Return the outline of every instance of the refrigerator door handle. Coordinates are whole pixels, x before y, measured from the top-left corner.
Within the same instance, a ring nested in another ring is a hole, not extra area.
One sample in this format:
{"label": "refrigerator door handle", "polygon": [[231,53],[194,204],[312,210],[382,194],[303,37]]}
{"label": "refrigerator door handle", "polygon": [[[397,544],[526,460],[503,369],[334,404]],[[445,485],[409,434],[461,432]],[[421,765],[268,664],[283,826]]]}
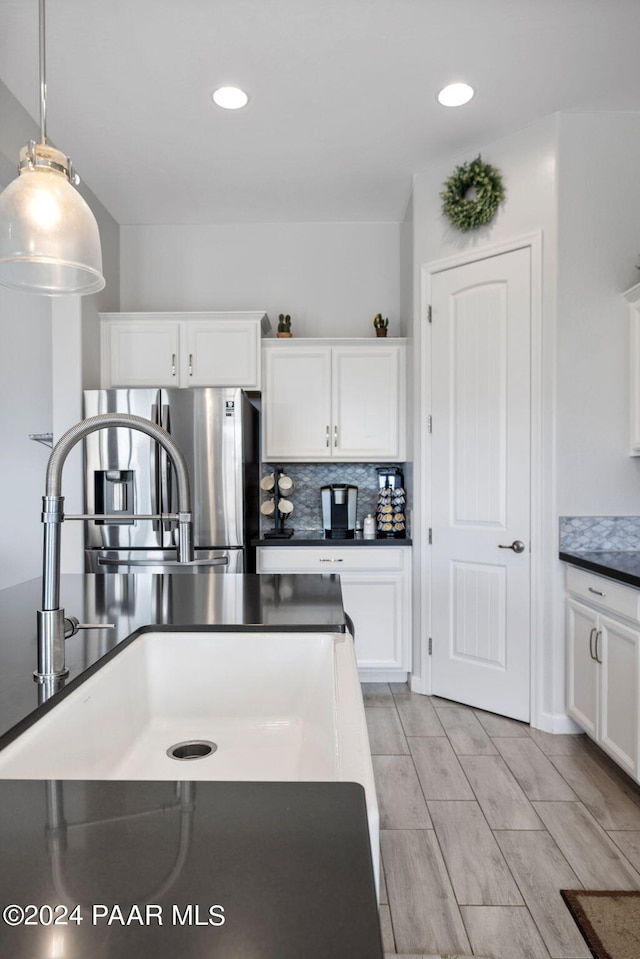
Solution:
{"label": "refrigerator door handle", "polygon": [[[160,445],[152,440],[151,442],[152,448],[150,472],[151,504],[151,514],[161,514],[159,495]],[[158,411],[158,404],[154,403],[151,408],[151,419],[154,423],[159,424]],[[161,521],[153,519],[152,527],[155,532],[161,531]]]}
{"label": "refrigerator door handle", "polygon": [[116,567],[177,567],[196,566],[200,567],[219,566],[229,565],[229,556],[224,556],[212,559],[197,559],[187,563],[180,563],[176,560],[156,559],[130,559],[124,560],[105,557],[97,557],[97,566]]}
{"label": "refrigerator door handle", "polygon": [[[160,459],[161,495],[161,512],[166,513],[171,512],[172,492],[172,482],[171,467],[166,452],[157,445]],[[166,431],[170,433],[170,408],[168,404],[163,404],[162,407],[160,424]],[[167,521],[163,523],[163,531],[171,533],[174,527],[171,522]]]}

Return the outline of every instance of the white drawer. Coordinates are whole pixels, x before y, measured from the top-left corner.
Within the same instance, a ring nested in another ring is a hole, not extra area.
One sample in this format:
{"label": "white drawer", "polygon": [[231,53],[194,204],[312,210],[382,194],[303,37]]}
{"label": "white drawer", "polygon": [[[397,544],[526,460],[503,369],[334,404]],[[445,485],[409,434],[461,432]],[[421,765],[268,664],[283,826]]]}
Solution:
{"label": "white drawer", "polygon": [[365,571],[369,570],[404,571],[406,547],[328,547],[259,547],[257,551],[258,572],[339,572],[343,570]]}
{"label": "white drawer", "polygon": [[566,581],[567,591],[585,600],[594,605],[634,621],[640,621],[640,591],[632,587],[624,585],[602,576],[568,565]]}

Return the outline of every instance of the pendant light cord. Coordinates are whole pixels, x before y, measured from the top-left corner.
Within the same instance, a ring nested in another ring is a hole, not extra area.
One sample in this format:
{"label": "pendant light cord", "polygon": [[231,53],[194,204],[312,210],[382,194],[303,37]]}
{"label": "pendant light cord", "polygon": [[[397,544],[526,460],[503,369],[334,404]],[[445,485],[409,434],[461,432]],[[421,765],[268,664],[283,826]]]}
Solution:
{"label": "pendant light cord", "polygon": [[40,81],[40,137],[42,145],[46,144],[46,66],[45,43],[45,0],[39,0],[39,59]]}

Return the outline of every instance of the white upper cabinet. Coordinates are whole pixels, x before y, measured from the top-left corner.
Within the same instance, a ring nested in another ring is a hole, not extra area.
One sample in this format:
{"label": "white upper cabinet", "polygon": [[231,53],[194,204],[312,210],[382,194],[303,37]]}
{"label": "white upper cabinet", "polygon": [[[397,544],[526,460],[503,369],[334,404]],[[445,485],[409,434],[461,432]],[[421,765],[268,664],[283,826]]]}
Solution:
{"label": "white upper cabinet", "polygon": [[180,387],[204,386],[239,387],[250,390],[259,390],[261,369],[260,354],[261,335],[270,329],[269,317],[260,312],[206,313],[121,313],[101,314],[101,378],[103,387],[175,386]]}
{"label": "white upper cabinet", "polygon": [[268,461],[314,461],[332,459],[339,461],[403,461],[405,457],[405,379],[406,345],[404,340],[327,340],[302,339],[295,341],[264,341],[263,346],[263,458]]}

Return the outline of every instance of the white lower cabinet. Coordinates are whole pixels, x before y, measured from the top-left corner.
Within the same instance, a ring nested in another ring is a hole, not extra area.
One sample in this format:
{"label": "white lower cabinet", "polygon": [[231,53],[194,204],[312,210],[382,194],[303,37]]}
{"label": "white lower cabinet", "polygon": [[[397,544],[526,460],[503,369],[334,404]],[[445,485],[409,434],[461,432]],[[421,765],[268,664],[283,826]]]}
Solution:
{"label": "white lower cabinet", "polygon": [[567,712],[629,775],[638,780],[640,771],[639,760],[640,628],[640,591],[586,571],[568,567],[567,575]]}
{"label": "white lower cabinet", "polygon": [[411,604],[410,589],[410,547],[380,546],[339,546],[297,547],[259,547],[257,551],[257,568],[259,573],[336,573],[340,575],[344,608],[355,627],[355,648],[361,679],[373,682],[404,682],[410,669]]}

